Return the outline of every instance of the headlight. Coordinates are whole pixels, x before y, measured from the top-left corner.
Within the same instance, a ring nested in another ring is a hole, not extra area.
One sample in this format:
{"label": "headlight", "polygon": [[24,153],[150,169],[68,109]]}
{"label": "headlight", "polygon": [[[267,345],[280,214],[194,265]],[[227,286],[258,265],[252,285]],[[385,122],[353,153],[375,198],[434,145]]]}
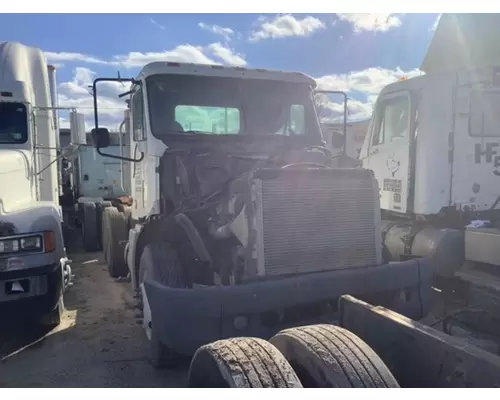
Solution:
{"label": "headlight", "polygon": [[3,240],[0,240],[0,253],[5,253],[18,252],[19,250],[19,240],[17,239],[7,239]]}
{"label": "headlight", "polygon": [[0,254],[4,254],[26,252],[35,252],[43,250],[43,242],[42,235],[32,235],[30,236],[25,236],[16,238],[10,237],[11,238],[0,239]]}
{"label": "headlight", "polygon": [[41,250],[42,248],[42,240],[41,236],[32,236],[30,237],[21,238],[20,241],[20,249],[23,250],[27,251],[34,250]]}

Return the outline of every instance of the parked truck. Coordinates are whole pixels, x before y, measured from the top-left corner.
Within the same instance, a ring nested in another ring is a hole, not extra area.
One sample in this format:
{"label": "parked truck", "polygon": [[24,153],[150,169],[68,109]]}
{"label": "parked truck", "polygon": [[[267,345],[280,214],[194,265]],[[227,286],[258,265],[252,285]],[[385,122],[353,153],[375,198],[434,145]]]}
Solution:
{"label": "parked truck", "polygon": [[[104,250],[103,244],[102,227],[103,209],[113,206],[118,207],[123,211],[125,207],[130,206],[130,175],[128,170],[130,164],[121,160],[107,158],[100,156],[90,144],[90,134],[86,134],[87,138],[86,144],[79,147],[71,160],[66,160],[68,164],[64,181],[63,208],[72,224],[81,230],[84,250],[88,252],[92,252]],[[112,132],[109,153],[118,156],[130,153],[123,139],[123,132]]]}
{"label": "parked truck", "polygon": [[[126,121],[131,153],[125,159],[131,162],[131,194],[134,199],[130,217],[110,206],[104,210],[104,219],[107,241],[113,247],[106,256],[126,260],[115,273],[130,276],[132,286],[138,293],[144,326],[150,345],[151,362],[157,366],[175,366],[183,356],[190,356],[201,346],[218,339],[239,336],[270,337],[286,325],[296,326],[305,321],[321,320],[336,313],[338,296],[349,293],[388,307],[412,318],[421,318],[429,311],[432,265],[423,259],[387,264],[382,263],[378,190],[373,173],[367,169],[331,168],[332,155],[323,138],[313,102],[315,81],[302,73],[248,69],[164,62],[155,62],[144,66],[137,78],[131,80],[129,117]],[[99,126],[97,102],[99,82],[118,79],[97,78],[94,82],[95,126],[92,139],[99,154],[108,157],[109,131]]]}
{"label": "parked truck", "polygon": [[500,210],[499,175],[500,157],[497,153],[500,146],[498,127],[500,120],[497,108],[500,97],[500,59],[496,43],[500,18],[498,14],[443,15],[422,66],[424,75],[398,81],[385,87],[378,96],[372,118],[360,156],[363,167],[373,171],[380,187],[380,201],[382,213],[382,235],[385,261],[397,261],[420,257],[431,259],[436,267],[436,286],[457,298],[464,309],[461,316],[462,325],[497,339],[500,334],[498,315],[500,308]]}
{"label": "parked truck", "polygon": [[57,136],[57,101],[53,94],[55,86],[55,68],[47,64],[43,52],[39,49],[25,46],[19,43],[3,42],[0,46],[0,312],[3,320],[14,317],[25,317],[29,319],[39,319],[42,324],[52,326],[59,324],[64,305],[63,294],[71,278],[71,271],[65,249],[63,234],[63,216],[59,201],[60,188],[59,173],[60,160]]}

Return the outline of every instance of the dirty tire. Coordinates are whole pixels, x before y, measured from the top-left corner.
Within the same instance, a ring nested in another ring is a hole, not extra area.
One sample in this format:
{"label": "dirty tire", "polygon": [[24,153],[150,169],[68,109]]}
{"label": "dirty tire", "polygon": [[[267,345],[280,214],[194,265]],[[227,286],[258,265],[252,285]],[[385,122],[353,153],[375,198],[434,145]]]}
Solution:
{"label": "dirty tire", "polygon": [[101,226],[102,230],[101,232],[103,251],[103,256],[106,263],[107,263],[107,259],[109,232],[108,221],[109,223],[109,218],[106,214],[110,211],[108,211],[112,206],[111,207],[107,207],[103,209],[102,216],[102,222]]}
{"label": "dirty tire", "polygon": [[85,202],[83,205],[83,224],[82,228],[83,232],[83,240],[84,248],[86,252],[94,252],[99,250],[99,244],[97,232],[97,216],[96,207],[95,203],[91,202]]}
{"label": "dirty tire", "polygon": [[55,309],[46,314],[42,315],[39,320],[40,324],[44,327],[52,329],[58,326],[61,322],[62,317],[64,310],[64,306],[63,295],[61,294],[57,305]]}
{"label": "dirty tire", "polygon": [[124,206],[123,209],[123,213],[126,219],[127,225],[127,229],[130,229],[131,227],[131,223],[130,225],[132,214],[132,207],[128,206]]}
{"label": "dirty tire", "polygon": [[104,251],[104,245],[103,226],[103,222],[104,212],[105,208],[111,207],[112,206],[111,202],[107,201],[100,201],[96,202],[96,221],[98,241],[98,250],[100,251]]}
{"label": "dirty tire", "polygon": [[271,344],[259,338],[239,337],[221,340],[200,347],[194,355],[190,365],[188,376],[188,387],[193,388],[302,388],[300,381],[290,365],[280,352]]}
{"label": "dirty tire", "polygon": [[125,216],[114,207],[110,207],[105,209],[107,235],[106,242],[106,258],[108,267],[108,271],[111,277],[116,278],[126,276],[128,272],[124,257],[124,247],[123,242],[127,240],[128,231],[127,230]]}
{"label": "dirty tire", "polygon": [[[185,288],[186,286],[183,276],[182,266],[175,250],[169,243],[164,242],[148,244],[144,249],[141,255],[139,270],[139,285],[146,279],[150,279],[173,288]],[[151,323],[151,338],[149,341],[149,362],[156,368],[173,368],[177,367],[183,358],[173,350],[164,345],[157,336],[154,320]],[[143,305],[143,299],[141,298],[141,305]]]}
{"label": "dirty tire", "polygon": [[283,354],[295,371],[304,387],[341,388],[399,388],[398,383],[388,368],[375,352],[363,341],[357,336],[345,329],[334,325],[320,324],[282,330],[269,340]]}
{"label": "dirty tire", "polygon": [[110,201],[104,201],[102,204],[101,225],[102,250],[103,252],[104,261],[108,262],[107,261],[108,231],[109,229],[107,224],[108,220],[105,214],[106,214],[106,209],[111,208],[113,207]]}

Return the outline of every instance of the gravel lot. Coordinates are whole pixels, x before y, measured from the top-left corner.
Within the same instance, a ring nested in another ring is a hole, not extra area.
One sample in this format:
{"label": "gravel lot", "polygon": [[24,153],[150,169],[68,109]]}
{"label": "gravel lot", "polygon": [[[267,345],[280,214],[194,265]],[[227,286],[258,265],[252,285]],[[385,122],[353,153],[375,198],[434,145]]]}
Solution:
{"label": "gravel lot", "polygon": [[174,370],[154,370],[146,360],[147,344],[142,328],[138,325],[132,292],[128,283],[116,281],[109,277],[104,263],[100,259],[101,253],[78,253],[69,255],[73,259],[74,285],[65,293],[65,304],[66,308],[63,323],[51,332],[41,332],[26,326],[14,326],[0,333],[0,387],[180,387],[185,386],[187,367]]}

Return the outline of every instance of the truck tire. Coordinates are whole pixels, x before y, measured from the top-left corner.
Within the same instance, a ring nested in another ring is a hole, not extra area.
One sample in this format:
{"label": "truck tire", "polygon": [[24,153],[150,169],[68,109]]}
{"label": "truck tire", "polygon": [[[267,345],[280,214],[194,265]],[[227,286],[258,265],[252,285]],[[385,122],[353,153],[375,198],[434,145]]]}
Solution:
{"label": "truck tire", "polygon": [[83,205],[83,215],[82,232],[84,248],[85,252],[93,252],[98,251],[99,244],[98,240],[97,229],[97,218],[96,207],[95,203],[91,202],[85,202]]}
{"label": "truck tire", "polygon": [[104,260],[107,262],[107,238],[108,232],[107,234],[108,229],[107,228],[105,215],[106,209],[112,207],[112,203],[108,201],[103,201],[101,204],[102,209],[101,212],[100,220],[101,220],[100,226],[101,232],[101,243]]}
{"label": "truck tire", "polygon": [[109,218],[107,214],[112,207],[108,207],[104,209],[103,210],[102,216],[101,233],[103,249],[103,258],[107,265],[107,262],[108,243],[109,229],[108,224]]}
{"label": "truck tire", "polygon": [[246,337],[238,337],[229,339],[220,340],[200,347],[195,353],[191,362],[188,374],[188,388],[303,388],[302,384],[291,366],[279,351],[271,344],[261,339]]}
{"label": "truck tire", "polygon": [[64,306],[63,295],[61,294],[57,305],[55,309],[46,314],[42,315],[39,320],[41,326],[48,329],[52,329],[58,326],[61,322],[62,317],[64,310]]}
{"label": "truck tire", "polygon": [[128,272],[124,257],[124,249],[123,242],[127,240],[127,236],[126,221],[124,215],[115,208],[113,206],[105,209],[107,235],[106,244],[106,256],[109,275],[114,278],[126,276]]}
{"label": "truck tire", "polygon": [[127,225],[127,229],[129,229],[131,228],[130,224],[132,215],[132,207],[128,206],[124,206],[123,209],[123,213],[126,219]]}
{"label": "truck tire", "polygon": [[103,241],[104,243],[103,228],[103,215],[105,208],[110,207],[112,206],[111,202],[107,201],[99,201],[95,203],[96,205],[96,220],[98,243],[98,248],[99,252],[104,250]]}
{"label": "truck tire", "polygon": [[281,331],[269,340],[284,356],[296,372],[304,387],[341,388],[399,388],[399,384],[385,364],[371,348],[357,336],[345,329],[337,326],[325,324],[319,324],[286,329]]}
{"label": "truck tire", "polygon": [[[141,255],[139,267],[139,284],[142,288],[142,284],[146,278],[153,280],[173,288],[186,288],[182,266],[175,250],[169,243],[161,242],[146,245]],[[175,368],[181,361],[181,357],[173,350],[166,347],[157,336],[154,326],[154,320],[147,321],[147,312],[144,308],[146,303],[141,290],[140,293],[140,302],[142,306],[144,321],[148,326],[150,333],[148,338],[149,344],[149,362],[156,368]]]}

